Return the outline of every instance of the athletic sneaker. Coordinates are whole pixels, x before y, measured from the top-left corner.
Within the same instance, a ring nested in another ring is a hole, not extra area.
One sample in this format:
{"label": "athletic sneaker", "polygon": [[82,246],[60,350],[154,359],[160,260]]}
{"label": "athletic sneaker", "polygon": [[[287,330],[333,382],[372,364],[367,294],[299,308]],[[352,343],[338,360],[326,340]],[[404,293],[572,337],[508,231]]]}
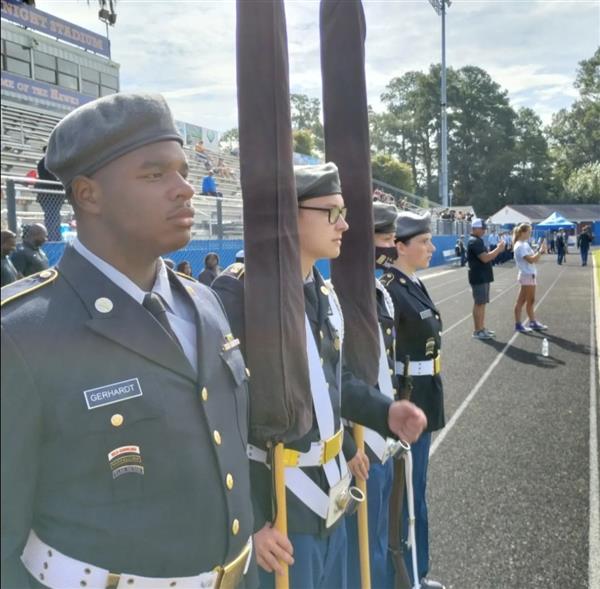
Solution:
{"label": "athletic sneaker", "polygon": [[496,332],[492,330],[486,329],[488,328],[484,328],[484,330],[490,337],[494,337],[496,336]]}
{"label": "athletic sneaker", "polygon": [[529,333],[533,331],[531,327],[523,325],[522,323],[515,323],[515,331],[522,333]]}
{"label": "athletic sneaker", "polygon": [[473,332],[472,337],[476,339],[483,340],[491,339],[494,337],[488,333],[489,332],[484,329],[481,330]]}
{"label": "athletic sneaker", "polygon": [[548,329],[548,326],[541,323],[537,321],[530,321],[528,325],[529,328],[536,331],[543,331]]}

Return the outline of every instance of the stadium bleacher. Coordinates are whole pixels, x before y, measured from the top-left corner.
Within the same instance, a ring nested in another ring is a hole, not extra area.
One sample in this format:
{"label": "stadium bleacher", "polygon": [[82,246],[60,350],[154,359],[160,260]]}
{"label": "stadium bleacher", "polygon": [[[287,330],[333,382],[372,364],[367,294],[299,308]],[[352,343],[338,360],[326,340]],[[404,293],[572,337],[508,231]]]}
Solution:
{"label": "stadium bleacher", "polygon": [[[52,130],[62,117],[32,107],[3,101],[1,107],[1,183],[3,198],[6,190],[6,179],[15,177],[22,178],[35,169]],[[239,159],[227,152],[222,153],[208,150],[205,152],[214,166],[221,157],[223,162],[233,173],[232,178],[216,177],[222,196],[223,238],[241,238],[243,234],[241,193],[238,181],[239,175]],[[193,202],[196,212],[196,220],[193,237],[198,239],[216,237],[217,205],[215,197],[201,195],[201,183],[206,171],[204,163],[197,160],[192,147],[186,146],[185,150],[189,161],[190,169],[189,180],[196,190]],[[43,222],[43,213],[36,199],[35,181],[27,185],[19,182],[17,189],[17,217],[23,222]],[[65,222],[72,218],[72,211],[66,202],[61,209],[61,216]],[[6,204],[2,202],[2,221],[4,226],[6,219]]]}

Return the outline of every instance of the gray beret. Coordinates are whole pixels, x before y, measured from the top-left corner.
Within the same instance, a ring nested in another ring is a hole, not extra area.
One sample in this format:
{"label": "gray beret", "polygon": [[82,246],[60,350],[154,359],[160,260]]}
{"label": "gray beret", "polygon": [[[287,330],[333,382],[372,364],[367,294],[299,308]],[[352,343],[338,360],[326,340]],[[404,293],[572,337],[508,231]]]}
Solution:
{"label": "gray beret", "polygon": [[160,95],[117,93],[90,102],[74,110],[59,122],[50,135],[46,156],[46,166],[67,188],[77,175],[90,175],[117,158],[146,145],[160,141],[174,140],[183,145],[183,140],[177,131],[169,108],[164,98]]}
{"label": "gray beret", "polygon": [[376,201],[373,204],[374,226],[374,233],[395,233],[396,219],[398,215],[398,211],[395,205]]}
{"label": "gray beret", "polygon": [[342,194],[341,185],[337,166],[332,162],[324,164],[305,166],[295,166],[294,168],[297,196],[299,201],[334,194]]}
{"label": "gray beret", "polygon": [[396,226],[395,237],[400,240],[407,240],[417,235],[430,232],[431,214],[428,212],[422,215],[405,211],[399,213],[396,222]]}

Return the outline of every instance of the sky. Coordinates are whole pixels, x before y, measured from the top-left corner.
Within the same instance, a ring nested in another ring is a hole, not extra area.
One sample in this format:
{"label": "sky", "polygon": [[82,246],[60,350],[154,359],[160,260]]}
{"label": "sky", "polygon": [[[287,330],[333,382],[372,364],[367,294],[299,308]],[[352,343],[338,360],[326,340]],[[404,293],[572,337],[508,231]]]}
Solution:
{"label": "sky", "polygon": [[[578,62],[591,57],[600,44],[600,0],[454,0],[446,13],[447,65],[454,68],[470,65],[481,67],[508,93],[513,107],[530,107],[548,124],[555,112],[570,105],[578,94],[573,86]],[[117,24],[109,29],[113,59],[121,65],[121,91],[160,91],[165,95],[177,119],[222,132],[237,125],[235,57],[235,2],[231,0],[117,0]],[[439,63],[441,50],[441,21],[427,0],[363,0],[367,24],[366,65],[368,101],[376,111],[384,110],[379,97],[391,79],[410,71],[427,71],[431,63]],[[291,92],[321,98],[318,25],[319,3],[315,0],[286,0]],[[106,34],[106,26],[97,19],[98,0],[37,0],[36,7],[101,34]]]}

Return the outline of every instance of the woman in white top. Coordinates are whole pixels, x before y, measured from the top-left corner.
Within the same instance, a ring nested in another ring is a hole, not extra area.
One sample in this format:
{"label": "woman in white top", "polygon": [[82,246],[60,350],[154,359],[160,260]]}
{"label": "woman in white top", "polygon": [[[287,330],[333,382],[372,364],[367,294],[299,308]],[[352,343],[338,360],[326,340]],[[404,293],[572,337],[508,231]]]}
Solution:
{"label": "woman in white top", "polygon": [[[545,243],[542,243],[538,251],[534,252],[529,242],[531,234],[531,225],[527,223],[521,223],[513,230],[514,256],[518,271],[518,281],[520,285],[520,290],[514,307],[515,323],[515,330],[522,333],[546,330],[547,326],[535,320],[534,310],[537,270],[535,266],[545,251]],[[522,307],[525,306],[529,321],[528,325],[521,323]]]}

